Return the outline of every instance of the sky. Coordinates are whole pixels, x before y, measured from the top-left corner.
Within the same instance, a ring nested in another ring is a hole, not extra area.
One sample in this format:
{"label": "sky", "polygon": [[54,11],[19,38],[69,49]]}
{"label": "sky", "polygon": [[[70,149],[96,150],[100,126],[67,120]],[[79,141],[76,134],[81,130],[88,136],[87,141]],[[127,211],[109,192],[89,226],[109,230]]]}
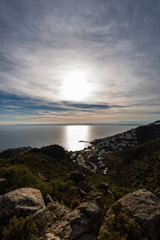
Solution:
{"label": "sky", "polygon": [[160,1],[154,0],[58,0],[0,0],[0,124],[74,124],[97,123],[148,123],[160,119],[160,25]]}

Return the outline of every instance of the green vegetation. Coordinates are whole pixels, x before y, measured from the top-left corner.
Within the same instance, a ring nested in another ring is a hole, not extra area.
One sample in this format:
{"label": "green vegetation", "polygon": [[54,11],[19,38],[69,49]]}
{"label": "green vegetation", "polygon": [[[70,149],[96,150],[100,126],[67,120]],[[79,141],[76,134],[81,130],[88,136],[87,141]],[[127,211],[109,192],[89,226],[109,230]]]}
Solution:
{"label": "green vegetation", "polygon": [[114,160],[114,165],[111,170],[109,176],[113,181],[115,185],[121,186],[134,189],[145,188],[153,192],[159,186],[160,182],[160,139],[158,139],[151,142],[141,145],[119,152],[118,151],[111,154],[107,156],[108,161],[113,162]]}
{"label": "green vegetation", "polygon": [[1,172],[1,177],[5,178],[6,180],[6,182],[0,190],[0,194],[14,190],[18,188],[25,187],[30,187],[40,189],[43,195],[44,194],[51,193],[51,188],[50,184],[43,182],[36,177],[29,169],[28,167],[21,165],[14,165],[9,167],[3,168],[3,170]]}
{"label": "green vegetation", "polygon": [[21,240],[32,240],[36,239],[36,235],[38,231],[38,230],[35,223],[32,219],[31,217],[23,218],[22,217],[18,218],[15,215],[11,220],[10,218],[9,224],[5,227],[4,227],[2,235],[4,235],[3,236],[2,240],[14,240],[12,239]]}
{"label": "green vegetation", "polygon": [[99,237],[100,240],[118,240],[116,239],[123,240],[146,240],[146,238],[144,238],[138,229],[133,219],[129,219],[129,218],[122,210],[120,205],[118,204],[114,204],[110,211],[110,212],[109,216],[107,216],[103,225],[100,232]]}
{"label": "green vegetation", "polygon": [[[53,199],[57,199],[60,203],[65,204],[69,208],[73,199],[79,199],[80,202],[84,197],[79,195],[76,184],[71,180],[67,180],[68,176],[72,171],[77,170],[83,172],[86,176],[87,181],[91,185],[93,189],[97,190],[96,187],[99,183],[105,182],[107,181],[105,176],[93,174],[87,170],[79,166],[71,161],[67,155],[65,155],[65,158],[59,159],[54,158],[56,157],[47,156],[50,154],[45,155],[43,151],[35,150],[29,153],[19,154],[6,159],[0,158],[0,178],[4,178],[7,180],[1,186],[0,190],[0,194],[3,194],[7,192],[18,188],[25,187],[30,187],[39,189],[42,193],[45,201],[47,193],[49,193]],[[39,175],[43,176],[44,179],[39,178]],[[45,147],[45,153],[47,151]]]}
{"label": "green vegetation", "polygon": [[[128,193],[136,190],[140,188],[145,188],[153,192],[160,184],[160,139],[122,151],[117,151],[106,155],[106,163],[108,164],[110,171],[107,176],[100,174],[94,174],[72,162],[67,154],[59,147],[60,153],[58,153],[58,148],[54,151],[50,148],[45,147],[40,150],[35,149],[30,152],[21,154],[16,154],[11,156],[6,152],[6,157],[0,158],[0,178],[6,180],[1,182],[0,193],[1,194],[23,187],[30,187],[39,189],[42,193],[45,201],[47,204],[47,194],[73,210],[83,201],[97,200],[95,199],[96,194],[101,194],[102,200],[98,203],[104,215],[111,206],[112,208],[112,215],[106,217],[100,232],[100,240],[113,240],[117,239],[126,240],[132,240],[133,239],[140,240],[144,239],[138,231],[134,221],[128,218],[121,209],[114,205],[116,201]],[[50,222],[50,215],[45,215],[34,222],[31,218],[18,218],[15,216],[10,221],[7,226],[0,226],[1,230],[3,227],[3,240],[15,239],[19,240],[36,239],[36,233],[41,234],[46,227]],[[68,175],[74,170],[78,170],[85,174],[87,183],[93,188],[90,192],[85,195],[79,191],[79,189],[74,181],[68,179]],[[109,193],[107,190],[99,189],[98,185],[102,183],[109,183]],[[22,237],[23,234],[25,238]]]}

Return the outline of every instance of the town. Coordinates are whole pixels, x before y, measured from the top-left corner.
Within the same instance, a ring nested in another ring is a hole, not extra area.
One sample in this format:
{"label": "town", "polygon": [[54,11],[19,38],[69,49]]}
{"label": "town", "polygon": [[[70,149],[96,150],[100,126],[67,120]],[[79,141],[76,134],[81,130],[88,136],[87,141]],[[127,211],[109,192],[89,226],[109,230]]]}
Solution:
{"label": "town", "polygon": [[71,158],[74,162],[81,166],[86,168],[92,172],[96,173],[97,172],[101,173],[105,175],[109,173],[109,166],[106,165],[105,161],[107,154],[108,154],[114,151],[120,151],[126,148],[135,146],[139,143],[138,142],[136,134],[136,129],[132,129],[130,130],[113,136],[100,139],[95,139],[94,141],[90,142],[90,145],[86,148],[80,151],[70,152]]}

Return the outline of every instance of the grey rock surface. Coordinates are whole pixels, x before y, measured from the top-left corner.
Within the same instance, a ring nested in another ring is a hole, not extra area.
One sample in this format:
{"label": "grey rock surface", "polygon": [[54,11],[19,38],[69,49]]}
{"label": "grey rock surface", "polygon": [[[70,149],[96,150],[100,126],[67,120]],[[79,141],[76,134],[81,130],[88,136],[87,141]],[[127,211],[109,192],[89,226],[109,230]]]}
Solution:
{"label": "grey rock surface", "polygon": [[48,203],[47,210],[48,210],[53,213],[54,213],[55,219],[58,220],[62,219],[64,216],[70,212],[70,210],[66,207],[57,203],[50,203],[49,205]]}
{"label": "grey rock surface", "polygon": [[60,240],[60,238],[55,236],[53,233],[46,233],[45,240]]}
{"label": "grey rock surface", "polygon": [[55,221],[52,225],[47,231],[54,234],[62,240],[73,239],[85,239],[85,235],[86,236],[86,240],[90,240],[93,235],[95,240],[96,238],[97,233],[98,234],[101,223],[101,216],[99,207],[95,204],[94,204],[86,202],[81,204],[76,208],[76,209],[71,212],[67,213],[67,214],[57,221]]}
{"label": "grey rock surface", "polygon": [[14,215],[17,215],[25,217],[31,215],[34,217],[39,215],[40,214],[45,211],[45,204],[41,193],[39,190],[31,188],[22,188],[12,191],[0,196],[0,219],[1,221],[6,219]]}
{"label": "grey rock surface", "polygon": [[156,196],[156,195],[145,189],[142,189],[126,195],[121,199],[118,201],[122,206],[126,214],[130,217],[135,219],[136,223],[138,223],[141,228],[148,237],[153,240],[159,240],[160,238],[160,202]]}

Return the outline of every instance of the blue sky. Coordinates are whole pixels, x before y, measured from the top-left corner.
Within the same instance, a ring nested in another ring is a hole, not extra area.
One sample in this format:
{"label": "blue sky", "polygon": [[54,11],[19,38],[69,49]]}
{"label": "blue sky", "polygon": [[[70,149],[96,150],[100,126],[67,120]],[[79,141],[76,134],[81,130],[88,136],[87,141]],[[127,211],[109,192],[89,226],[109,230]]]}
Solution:
{"label": "blue sky", "polygon": [[160,119],[160,69],[159,65],[160,59],[160,2],[152,0],[77,0],[0,0],[0,117],[0,124],[11,124],[92,123],[120,123],[131,122],[144,123]]}

